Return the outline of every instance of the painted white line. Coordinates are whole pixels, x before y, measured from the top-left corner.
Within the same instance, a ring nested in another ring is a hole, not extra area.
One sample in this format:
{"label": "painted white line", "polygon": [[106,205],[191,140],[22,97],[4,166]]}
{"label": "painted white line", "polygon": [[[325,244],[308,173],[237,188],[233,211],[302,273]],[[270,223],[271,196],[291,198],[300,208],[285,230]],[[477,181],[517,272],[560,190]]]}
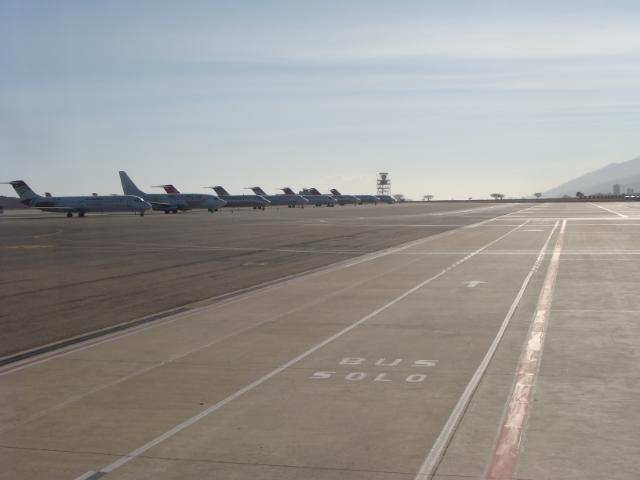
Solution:
{"label": "painted white line", "polygon": [[90,471],[79,477],[78,477],[74,480],[96,480],[102,476],[98,472]]}
{"label": "painted white line", "polygon": [[539,268],[545,256],[546,251],[553,235],[557,229],[559,222],[556,222],[540,251],[538,256],[525,278],[500,327],[492,343],[454,408],[415,477],[415,480],[424,480],[432,477],[460,421],[490,362],[493,357],[502,338],[533,276]]}
{"label": "painted white line", "polygon": [[252,330],[268,323],[274,322],[286,316],[318,304],[336,296],[360,287],[368,282],[375,280],[420,261],[420,259],[416,258],[362,280],[352,283],[348,286],[315,298],[310,301],[281,313],[263,319],[245,327],[213,339],[213,340],[184,352],[170,356],[168,359],[153,363],[124,376],[104,384],[99,385],[86,391],[73,396],[59,403],[52,405],[25,418],[5,424],[0,427],[0,433],[18,426],[22,426],[89,396],[137,377],[153,370],[183,359],[193,354],[234,337]]}
{"label": "painted white line", "polygon": [[516,374],[516,380],[512,390],[493,455],[484,479],[511,479],[515,474],[522,449],[529,413],[532,406],[536,383],[544,349],[546,333],[558,274],[567,221],[563,221],[562,227],[559,233],[539,298],[536,311],[519,363]]}
{"label": "painted white line", "polygon": [[190,418],[177,425],[145,444],[95,472],[97,474],[106,474],[112,472],[132,460],[138,457],[147,451],[218,410],[239,397],[252,390],[339,338],[350,332],[361,325],[447,273],[508,236],[528,223],[524,223],[510,230],[506,233],[486,244],[475,251],[450,265],[436,274],[419,283],[377,309],[348,326],[256,380]]}
{"label": "painted white line", "polygon": [[628,218],[628,216],[620,213],[616,211],[598,204],[594,203],[590,203],[590,205],[594,206],[614,214],[620,217],[624,218]]}
{"label": "painted white line", "polygon": [[[195,303],[212,302],[217,302],[210,305],[189,309],[188,311],[169,316],[163,319],[133,327],[76,344],[10,364],[0,368],[0,377],[38,364],[76,352],[80,351],[143,331],[163,325],[168,324],[193,315],[215,310],[232,303],[239,302],[298,280],[310,278],[353,266],[408,249],[422,243],[442,238],[461,230],[459,229],[449,231],[412,241],[405,244],[356,257],[305,272],[294,274],[250,287],[250,291],[243,293],[245,289],[202,300]],[[220,301],[215,301],[219,298],[225,298]]]}
{"label": "painted white line", "polygon": [[499,205],[480,207],[468,209],[461,210],[457,210],[442,212],[436,212],[427,214],[427,215],[438,216],[442,216],[460,214],[481,211],[486,210],[490,210],[502,208],[506,208],[512,206],[509,204],[504,205]]}
{"label": "painted white line", "polygon": [[[163,319],[134,327],[80,343],[30,358],[26,360],[13,363],[0,368],[0,376],[4,376],[41,363],[105,343],[179,320],[192,315],[215,310],[231,303],[235,303],[246,299],[289,284],[299,280],[311,278],[354,266],[392,254],[400,252],[421,244],[434,241],[455,234],[465,229],[479,227],[504,217],[503,215],[473,224],[415,240],[398,246],[392,247],[335,263],[306,272],[302,272],[265,282],[240,290],[196,302],[197,305],[206,302],[217,302],[210,305],[193,308],[186,312],[167,317]],[[223,301],[216,301],[222,297]]]}

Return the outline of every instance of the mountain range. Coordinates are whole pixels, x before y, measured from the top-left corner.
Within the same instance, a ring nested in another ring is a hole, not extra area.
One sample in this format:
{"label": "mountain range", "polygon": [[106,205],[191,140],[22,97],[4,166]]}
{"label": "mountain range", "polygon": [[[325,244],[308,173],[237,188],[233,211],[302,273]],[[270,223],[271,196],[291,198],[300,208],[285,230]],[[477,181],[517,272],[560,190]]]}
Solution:
{"label": "mountain range", "polygon": [[581,192],[587,195],[591,195],[601,193],[612,193],[614,184],[619,184],[621,187],[621,193],[625,193],[628,188],[632,188],[636,193],[640,192],[640,156],[631,160],[623,162],[610,164],[600,169],[590,172],[551,189],[543,193],[544,197],[556,197],[565,195],[574,196],[577,192]]}

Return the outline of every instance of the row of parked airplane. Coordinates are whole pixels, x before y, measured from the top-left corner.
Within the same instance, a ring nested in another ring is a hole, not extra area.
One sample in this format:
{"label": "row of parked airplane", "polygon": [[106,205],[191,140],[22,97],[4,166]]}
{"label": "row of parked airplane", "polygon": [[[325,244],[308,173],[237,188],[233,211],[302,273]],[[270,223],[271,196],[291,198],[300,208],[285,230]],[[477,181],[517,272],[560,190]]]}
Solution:
{"label": "row of parked airplane", "polygon": [[148,193],[140,190],[124,170],[119,172],[124,195],[54,196],[47,193],[43,196],[37,194],[22,180],[9,181],[25,206],[49,212],[66,213],[67,217],[72,217],[75,212],[80,218],[89,212],[135,212],[143,216],[149,209],[171,213],[195,209],[206,209],[212,213],[223,207],[250,207],[254,209],[264,209],[268,206],[286,206],[290,208],[303,207],[307,205],[332,207],[336,205],[359,204],[395,203],[395,199],[388,195],[344,195],[332,188],[331,194],[322,194],[315,188],[306,188],[296,194],[290,187],[282,188],[283,194],[268,195],[261,187],[252,187],[253,195],[230,195],[222,186],[204,187],[213,189],[216,194],[183,193],[171,184],[157,186],[164,189],[166,193]]}

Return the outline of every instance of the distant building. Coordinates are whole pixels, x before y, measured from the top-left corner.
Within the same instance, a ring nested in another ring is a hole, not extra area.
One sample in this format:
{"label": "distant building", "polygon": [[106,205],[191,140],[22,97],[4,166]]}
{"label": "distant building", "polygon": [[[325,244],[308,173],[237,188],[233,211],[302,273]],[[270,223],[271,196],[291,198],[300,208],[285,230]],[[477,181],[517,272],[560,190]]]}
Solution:
{"label": "distant building", "polygon": [[613,195],[620,195],[621,193],[621,186],[618,184],[614,184],[613,187]]}
{"label": "distant building", "polygon": [[629,186],[626,190],[626,194],[629,195],[633,195],[634,193],[634,189],[630,187]]}

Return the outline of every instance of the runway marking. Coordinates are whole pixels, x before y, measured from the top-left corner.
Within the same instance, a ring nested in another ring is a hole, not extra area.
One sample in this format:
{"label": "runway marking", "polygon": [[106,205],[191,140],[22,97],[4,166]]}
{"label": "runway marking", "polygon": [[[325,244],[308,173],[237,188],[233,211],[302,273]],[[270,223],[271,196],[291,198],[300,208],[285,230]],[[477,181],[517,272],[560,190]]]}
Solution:
{"label": "runway marking", "polygon": [[[243,328],[234,331],[185,352],[171,356],[166,360],[154,363],[110,382],[98,386],[82,393],[73,396],[59,403],[44,409],[18,421],[7,423],[0,427],[0,433],[6,430],[20,425],[24,425],[44,416],[61,408],[110,387],[115,386],[158,368],[182,359],[200,351],[261,326],[302,310],[350,290],[357,288],[366,283],[377,279],[417,262],[416,259],[360,281],[352,283],[347,287],[316,298],[312,301],[273,316],[269,317]],[[134,334],[138,330],[130,332]]]}
{"label": "runway marking", "polygon": [[335,376],[340,379],[350,381],[360,381],[368,378],[374,382],[392,383],[404,382],[405,384],[422,383],[427,379],[427,375],[423,373],[416,373],[410,369],[415,368],[421,369],[437,367],[439,360],[429,360],[421,359],[415,360],[402,372],[397,369],[389,371],[382,372],[378,369],[372,373],[371,368],[380,367],[387,369],[393,369],[403,364],[405,359],[401,358],[380,358],[374,363],[363,357],[344,357],[337,365],[359,366],[369,370],[344,373],[339,373],[336,371],[317,371],[306,378],[312,380],[328,380]]}
{"label": "runway marking", "polygon": [[472,281],[468,281],[462,282],[469,288],[474,288],[481,284],[485,284],[488,282],[473,280]]}
{"label": "runway marking", "polygon": [[588,203],[591,205],[599,208],[614,214],[623,218],[628,218],[628,215],[625,215],[611,209],[595,203]]}
{"label": "runway marking", "polygon": [[[352,258],[307,271],[297,273],[264,282],[242,289],[195,302],[197,305],[206,302],[217,302],[206,306],[190,308],[190,312],[163,319],[163,320],[145,325],[133,327],[129,330],[108,335],[99,339],[80,343],[55,352],[51,352],[0,368],[0,376],[8,374],[63,356],[146,330],[177,321],[192,314],[196,314],[217,309],[225,305],[245,300],[250,297],[264,293],[272,289],[281,287],[295,281],[322,275],[370,261],[408,249],[420,244],[441,239],[462,231],[467,228],[474,228],[488,224],[505,216],[501,215],[468,226],[450,230],[402,244]],[[529,222],[529,220],[517,227],[518,228]]]}
{"label": "runway marking", "polygon": [[[357,265],[401,251],[422,243],[431,241],[451,235],[461,230],[457,229],[423,238],[398,246],[363,255],[358,257],[297,274],[291,275],[238,290],[200,301],[195,303],[219,301],[215,303],[176,314],[156,322],[137,326],[139,318],[127,323],[137,324],[127,329],[82,342],[76,344],[0,367],[0,376],[15,372],[44,362],[121,338],[149,329],[177,321],[188,316],[218,309],[229,304],[244,300],[303,278],[310,278]],[[84,335],[90,335],[98,332],[90,332]],[[162,311],[151,316],[161,315]],[[188,305],[179,308],[186,309]]]}
{"label": "runway marking", "polygon": [[500,208],[505,208],[512,205],[507,204],[505,205],[498,205],[488,206],[462,210],[458,210],[442,212],[438,212],[428,213],[424,215],[441,216],[452,215],[472,212],[495,209]]}
{"label": "runway marking", "polygon": [[424,480],[432,478],[459,423],[489,364],[492,359],[503,336],[533,276],[537,271],[545,257],[545,253],[552,238],[559,225],[559,220],[555,224],[541,249],[539,254],[525,278],[500,327],[492,343],[454,408],[416,475],[414,480]]}
{"label": "runway marking", "polygon": [[536,383],[540,368],[553,298],[559,270],[560,258],[564,241],[566,225],[566,219],[562,224],[539,298],[537,308],[517,370],[516,381],[512,390],[497,442],[485,479],[512,479],[518,465],[523,443],[529,412],[532,406]]}
{"label": "runway marking", "polygon": [[526,221],[519,226],[512,229],[445,268],[436,274],[419,283],[382,306],[297,356],[230,395],[177,425],[143,445],[97,471],[90,473],[99,474],[106,474],[110,473],[143,454],[147,451],[182,431],[223,407],[227,404],[256,388],[309,356],[373,318],[427,285],[441,277],[477,255],[479,253],[505,238],[529,222]]}

